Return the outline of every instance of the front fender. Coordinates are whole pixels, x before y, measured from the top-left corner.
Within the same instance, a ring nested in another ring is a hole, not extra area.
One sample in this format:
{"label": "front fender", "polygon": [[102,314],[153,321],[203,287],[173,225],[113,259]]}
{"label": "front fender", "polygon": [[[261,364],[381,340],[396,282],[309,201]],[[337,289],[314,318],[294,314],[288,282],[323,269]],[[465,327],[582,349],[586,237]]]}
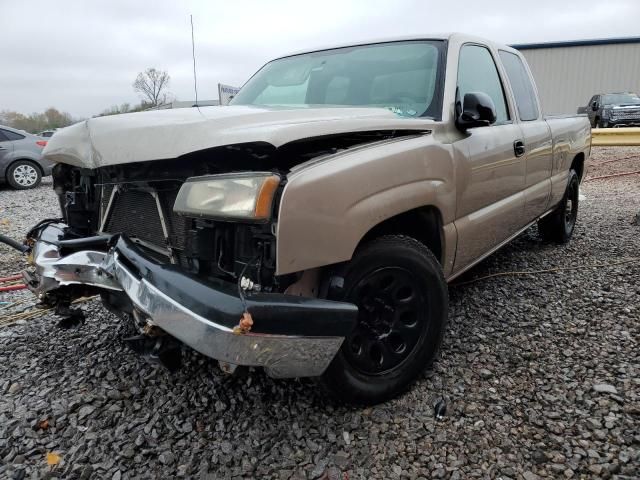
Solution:
{"label": "front fender", "polygon": [[340,153],[291,174],[281,197],[277,229],[277,274],[281,275],[349,260],[358,244],[368,231],[386,219],[421,206],[435,206],[441,213],[445,224],[453,221],[455,210],[454,166],[450,146],[437,143],[431,134],[415,138],[399,140],[354,151]]}

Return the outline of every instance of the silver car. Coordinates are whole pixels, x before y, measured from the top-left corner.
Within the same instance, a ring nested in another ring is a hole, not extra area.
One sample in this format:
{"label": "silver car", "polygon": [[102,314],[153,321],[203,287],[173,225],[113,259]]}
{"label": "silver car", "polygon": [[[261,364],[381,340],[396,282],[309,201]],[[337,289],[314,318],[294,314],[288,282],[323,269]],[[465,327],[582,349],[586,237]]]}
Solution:
{"label": "silver car", "polygon": [[23,131],[0,125],[0,182],[6,181],[10,186],[16,189],[26,189],[33,188],[39,185],[42,177],[50,175],[54,164],[42,158],[42,151],[48,141],[40,137]]}

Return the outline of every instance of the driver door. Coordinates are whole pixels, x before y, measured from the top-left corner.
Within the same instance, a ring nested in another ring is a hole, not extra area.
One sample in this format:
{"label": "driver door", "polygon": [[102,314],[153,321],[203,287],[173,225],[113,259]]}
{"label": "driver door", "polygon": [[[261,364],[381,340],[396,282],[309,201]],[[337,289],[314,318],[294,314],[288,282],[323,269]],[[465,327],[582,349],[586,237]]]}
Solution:
{"label": "driver door", "polygon": [[458,234],[458,243],[454,269],[454,273],[467,266],[511,236],[524,226],[524,199],[525,175],[524,152],[517,148],[522,141],[520,126],[514,122],[504,86],[491,51],[485,45],[465,44],[460,49],[457,90],[459,99],[463,99],[465,94],[471,92],[484,92],[492,98],[496,108],[497,121],[489,126],[468,129],[464,138],[456,142],[455,146],[465,156],[458,166],[456,226]]}

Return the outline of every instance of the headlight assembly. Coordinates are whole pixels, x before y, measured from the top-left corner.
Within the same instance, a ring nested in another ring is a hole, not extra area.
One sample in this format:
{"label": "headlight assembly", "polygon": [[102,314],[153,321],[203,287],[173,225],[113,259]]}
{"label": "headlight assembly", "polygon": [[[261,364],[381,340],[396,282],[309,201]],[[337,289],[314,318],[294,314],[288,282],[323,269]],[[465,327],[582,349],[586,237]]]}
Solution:
{"label": "headlight assembly", "polygon": [[184,216],[205,218],[253,221],[264,221],[270,218],[276,190],[280,183],[280,177],[270,172],[248,172],[194,177],[187,179],[180,189],[174,205],[174,211]]}

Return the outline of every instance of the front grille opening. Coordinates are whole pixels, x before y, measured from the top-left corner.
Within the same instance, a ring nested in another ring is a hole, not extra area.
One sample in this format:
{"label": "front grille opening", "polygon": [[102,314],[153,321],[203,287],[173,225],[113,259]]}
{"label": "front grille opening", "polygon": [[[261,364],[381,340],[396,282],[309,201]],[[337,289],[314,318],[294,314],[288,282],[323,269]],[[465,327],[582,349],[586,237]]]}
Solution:
{"label": "front grille opening", "polygon": [[108,218],[105,230],[109,233],[122,233],[139,238],[159,246],[167,247],[165,237],[155,198],[148,192],[140,190],[124,190],[117,193]]}
{"label": "front grille opening", "polygon": [[[112,184],[101,185],[100,217],[105,223],[102,232],[115,234],[122,233],[133,239],[150,256],[159,261],[166,262],[170,260],[185,266],[189,263],[184,255],[192,219],[180,216],[173,212],[173,207],[181,184],[174,183],[170,188],[164,185],[156,189],[149,185],[140,187],[125,183],[116,185]],[[166,236],[158,208],[158,202],[163,213],[166,231]]]}

